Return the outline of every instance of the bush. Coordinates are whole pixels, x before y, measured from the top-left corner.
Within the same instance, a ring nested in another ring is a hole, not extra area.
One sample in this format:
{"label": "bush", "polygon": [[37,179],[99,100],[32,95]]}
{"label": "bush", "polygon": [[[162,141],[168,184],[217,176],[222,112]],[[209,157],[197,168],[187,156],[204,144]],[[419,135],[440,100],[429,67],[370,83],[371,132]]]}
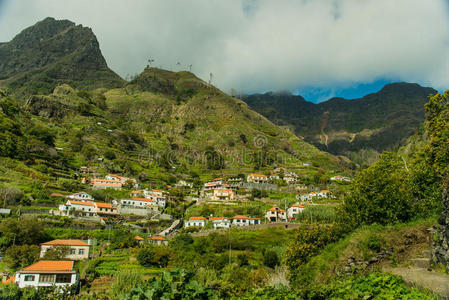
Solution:
{"label": "bush", "polygon": [[7,261],[9,267],[16,269],[17,268],[22,268],[32,264],[38,260],[39,256],[40,250],[39,246],[35,245],[25,245],[27,244],[19,246],[15,245],[10,247],[6,250],[5,256],[5,260]]}
{"label": "bush", "polygon": [[410,177],[403,161],[397,154],[391,153],[384,153],[379,160],[366,169],[361,171],[356,177],[344,202],[339,208],[337,212],[342,224],[346,224],[352,228],[365,224],[367,225],[375,223],[384,224],[409,221],[416,214],[413,210],[414,201],[410,186]]}
{"label": "bush", "polygon": [[280,264],[280,262],[279,258],[277,254],[274,250],[270,249],[269,250],[265,250],[263,254],[263,261],[264,265],[271,268],[275,268],[276,266]]}

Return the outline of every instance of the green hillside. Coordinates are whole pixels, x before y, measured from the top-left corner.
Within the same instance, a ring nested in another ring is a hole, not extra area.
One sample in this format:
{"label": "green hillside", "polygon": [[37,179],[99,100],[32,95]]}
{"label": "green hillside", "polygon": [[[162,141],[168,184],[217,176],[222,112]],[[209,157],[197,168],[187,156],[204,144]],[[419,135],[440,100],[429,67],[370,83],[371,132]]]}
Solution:
{"label": "green hillside", "polygon": [[[223,175],[234,176],[238,174],[256,171],[268,174],[274,167],[283,166],[296,171],[304,177],[329,175],[339,172],[347,172],[344,161],[319,150],[298,138],[289,131],[279,127],[249,108],[246,103],[231,97],[188,72],[174,72],[148,67],[131,82],[125,83],[107,67],[95,37],[90,30],[67,21],[58,21],[48,18],[19,34],[12,42],[0,45],[0,58],[2,71],[8,78],[1,82],[5,87],[1,96],[1,132],[0,153],[4,177],[0,181],[8,185],[22,185],[30,182],[30,178],[37,178],[37,182],[51,190],[64,190],[70,185],[76,191],[76,173],[80,166],[92,166],[100,174],[111,172],[137,177],[142,183],[164,186],[182,178],[200,181]],[[61,72],[56,74],[43,85],[42,76],[48,76],[50,68],[55,68]],[[61,49],[60,45],[70,45],[63,53],[54,53],[49,49]],[[34,46],[42,51],[31,52]],[[17,45],[24,50],[16,51]],[[65,65],[68,71],[62,71]]]}

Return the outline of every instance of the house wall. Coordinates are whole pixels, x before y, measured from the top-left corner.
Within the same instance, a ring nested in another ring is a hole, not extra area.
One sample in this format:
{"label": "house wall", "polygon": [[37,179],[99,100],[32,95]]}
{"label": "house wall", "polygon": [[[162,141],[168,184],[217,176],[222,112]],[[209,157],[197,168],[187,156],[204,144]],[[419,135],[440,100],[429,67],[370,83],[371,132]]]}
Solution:
{"label": "house wall", "polygon": [[[70,246],[70,251],[68,255],[65,258],[72,260],[77,260],[75,261],[87,259],[89,258],[89,253],[90,247],[88,246]],[[42,258],[48,250],[57,245],[41,245],[40,257]],[[75,250],[75,254],[71,254],[72,249]],[[84,254],[80,254],[80,250],[82,250]]]}
{"label": "house wall", "polygon": [[[67,286],[72,285],[78,283],[79,279],[79,274],[73,271],[67,272],[41,272],[43,273],[28,271],[30,272],[22,271],[16,274],[15,281],[19,288],[30,287],[28,286],[35,287],[46,287],[55,285],[56,286]],[[71,281],[68,283],[42,282],[40,282],[40,275],[47,275],[50,274],[71,274]],[[34,281],[25,281],[25,276],[28,275],[34,276]]]}

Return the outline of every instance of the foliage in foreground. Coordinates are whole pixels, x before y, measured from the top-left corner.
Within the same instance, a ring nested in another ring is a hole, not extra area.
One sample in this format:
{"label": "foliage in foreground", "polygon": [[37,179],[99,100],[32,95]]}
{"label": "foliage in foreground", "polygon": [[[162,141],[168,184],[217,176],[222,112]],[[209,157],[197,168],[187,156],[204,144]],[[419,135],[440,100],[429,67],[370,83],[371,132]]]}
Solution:
{"label": "foliage in foreground", "polygon": [[131,290],[132,291],[122,297],[123,300],[127,299],[131,300],[132,299],[217,299],[212,290],[207,288],[205,288],[196,281],[192,279],[193,274],[181,269],[175,269],[172,271],[163,273],[160,279],[150,279],[140,286]]}

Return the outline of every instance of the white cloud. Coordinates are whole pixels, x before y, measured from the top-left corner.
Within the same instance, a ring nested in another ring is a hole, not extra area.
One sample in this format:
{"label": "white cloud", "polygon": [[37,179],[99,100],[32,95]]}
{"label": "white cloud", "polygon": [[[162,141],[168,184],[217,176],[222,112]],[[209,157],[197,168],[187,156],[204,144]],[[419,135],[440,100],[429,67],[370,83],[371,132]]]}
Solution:
{"label": "white cloud", "polygon": [[181,62],[185,69],[192,63],[194,73],[207,80],[210,72],[214,73],[214,83],[228,92],[231,87],[243,92],[266,90],[292,90],[304,86],[333,87],[350,83],[366,82],[385,77],[418,82],[440,88],[449,88],[449,10],[446,0],[197,0],[77,0],[72,1],[50,0],[8,0],[0,13],[0,40],[7,41],[24,28],[47,16],[52,16],[59,19],[66,18],[93,28],[99,40],[103,52],[111,68],[123,76],[140,72],[150,57],[155,59],[155,65],[170,69],[176,69],[176,62]]}

